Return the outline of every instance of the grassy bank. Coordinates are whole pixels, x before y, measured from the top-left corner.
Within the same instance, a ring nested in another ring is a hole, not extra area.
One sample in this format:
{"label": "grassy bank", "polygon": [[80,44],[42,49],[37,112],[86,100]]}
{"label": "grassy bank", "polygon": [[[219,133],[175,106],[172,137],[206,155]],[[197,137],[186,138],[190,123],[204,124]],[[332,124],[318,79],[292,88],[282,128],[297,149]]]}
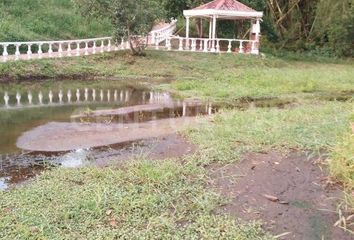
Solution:
{"label": "grassy bank", "polygon": [[[343,185],[346,192],[345,196],[344,201],[345,206],[349,212],[354,213],[354,127],[350,133],[350,131],[341,138],[340,139],[334,148],[331,154],[329,164],[331,173],[335,180],[339,181]],[[352,126],[354,126],[354,119],[352,116],[351,121]]]}
{"label": "grassy bank", "polygon": [[92,19],[81,16],[75,9],[71,0],[2,0],[0,4],[0,30],[0,42],[5,41],[22,41],[71,39],[106,36],[112,33],[112,27],[110,23],[107,19]]}
{"label": "grassy bank", "polygon": [[223,54],[219,55],[148,51],[148,57],[139,58],[130,56],[128,52],[121,52],[78,58],[73,58],[50,60],[40,60],[21,62],[13,62],[0,65],[0,82],[14,82],[24,80],[34,81],[38,79],[61,79],[66,78],[70,79],[117,76],[121,78],[128,77],[141,77],[164,78],[175,80],[171,85],[160,86],[172,90],[185,97],[191,97],[195,96],[217,100],[233,100],[245,97],[257,98],[286,97],[291,98],[344,96],[348,97],[354,94],[354,64],[350,61],[340,60],[336,63],[325,63],[321,64],[316,62],[287,60],[270,56],[263,58],[251,56],[238,56]]}

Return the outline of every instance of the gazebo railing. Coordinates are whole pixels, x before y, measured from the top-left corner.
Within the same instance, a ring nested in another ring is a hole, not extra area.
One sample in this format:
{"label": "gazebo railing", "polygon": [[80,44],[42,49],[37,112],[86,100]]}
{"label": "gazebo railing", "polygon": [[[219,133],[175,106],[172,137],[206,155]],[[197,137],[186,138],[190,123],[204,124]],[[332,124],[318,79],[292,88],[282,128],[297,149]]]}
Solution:
{"label": "gazebo railing", "polygon": [[226,39],[218,38],[214,40],[207,38],[188,38],[176,36],[171,36],[166,38],[165,45],[160,46],[160,44],[155,43],[155,49],[163,48],[167,50],[181,51],[204,52],[213,52],[217,53],[222,52],[232,53],[251,54],[259,54],[258,46],[258,42],[255,40],[231,39]]}

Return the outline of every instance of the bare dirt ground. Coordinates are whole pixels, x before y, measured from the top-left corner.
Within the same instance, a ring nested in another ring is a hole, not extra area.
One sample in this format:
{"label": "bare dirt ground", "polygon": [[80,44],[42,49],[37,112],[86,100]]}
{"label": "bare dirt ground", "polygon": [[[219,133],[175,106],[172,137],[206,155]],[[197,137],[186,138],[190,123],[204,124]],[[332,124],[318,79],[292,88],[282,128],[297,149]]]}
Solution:
{"label": "bare dirt ground", "polygon": [[340,190],[333,186],[327,186],[327,173],[321,170],[320,166],[316,162],[317,158],[308,158],[305,153],[294,152],[284,155],[274,152],[263,154],[248,154],[244,156],[242,162],[223,166],[217,165],[210,167],[211,186],[224,196],[231,200],[216,212],[225,213],[247,220],[261,220],[264,224],[265,229],[276,235],[285,234],[279,239],[299,239],[303,240],[322,239],[345,240],[354,238],[333,225],[338,219],[336,208],[339,199],[342,195]]}

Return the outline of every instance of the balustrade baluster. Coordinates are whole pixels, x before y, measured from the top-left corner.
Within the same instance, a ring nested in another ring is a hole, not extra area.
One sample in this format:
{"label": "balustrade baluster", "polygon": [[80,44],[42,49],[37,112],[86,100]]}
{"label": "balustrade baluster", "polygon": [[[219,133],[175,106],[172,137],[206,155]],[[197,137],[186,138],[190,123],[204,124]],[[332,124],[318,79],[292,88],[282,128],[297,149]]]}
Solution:
{"label": "balustrade baluster", "polygon": [[199,45],[199,50],[202,51],[203,49],[203,40],[200,39],[199,41],[200,47]]}
{"label": "balustrade baluster", "polygon": [[7,60],[8,55],[8,51],[7,50],[8,46],[9,45],[5,44],[3,46],[3,55],[2,53],[3,57],[3,62],[6,62]]}
{"label": "balustrade baluster", "polygon": [[203,52],[208,52],[208,39],[205,39],[204,42],[204,48]]}
{"label": "balustrade baluster", "polygon": [[179,40],[179,46],[178,50],[181,51],[183,51],[183,38],[180,37]]}
{"label": "balustrade baluster", "polygon": [[88,41],[86,41],[85,44],[85,55],[88,55],[89,54],[88,49]]}
{"label": "balustrade baluster", "polygon": [[71,57],[72,56],[71,51],[72,51],[71,46],[71,42],[70,42],[66,45],[68,45],[67,48],[67,56]]}
{"label": "balustrade baluster", "polygon": [[110,52],[111,50],[111,39],[109,39],[108,42],[107,51]]}
{"label": "balustrade baluster", "polygon": [[168,38],[166,40],[167,51],[168,49],[170,52],[171,48],[171,40],[172,39]]}
{"label": "balustrade baluster", "polygon": [[219,54],[220,50],[220,40],[215,40],[217,41],[216,48],[216,52],[218,52]]}
{"label": "balustrade baluster", "polygon": [[43,43],[39,43],[38,46],[38,58],[41,59],[42,58],[43,50],[42,52],[42,47]]}
{"label": "balustrade baluster", "polygon": [[240,41],[239,49],[239,53],[242,53],[240,54],[244,53],[243,41]]}
{"label": "balustrade baluster", "polygon": [[58,51],[59,57],[62,57],[63,48],[62,47],[62,42],[59,43],[59,47]]}
{"label": "balustrade baluster", "polygon": [[49,43],[49,50],[48,51],[49,57],[52,57],[53,50],[52,47],[52,43]]}
{"label": "balustrade baluster", "polygon": [[80,56],[80,42],[77,42],[76,45],[76,56]]}
{"label": "balustrade baluster", "polygon": [[19,60],[20,54],[20,50],[19,49],[21,44],[16,44],[15,59],[15,60]]}
{"label": "balustrade baluster", "polygon": [[93,44],[93,49],[92,53],[95,54],[96,54],[96,42],[94,39]]}
{"label": "balustrade baluster", "polygon": [[104,51],[104,40],[101,40],[101,42],[100,49],[101,47],[100,52],[103,53]]}
{"label": "balustrade baluster", "polygon": [[231,40],[227,41],[230,42],[228,44],[228,48],[227,52],[230,53],[232,52],[231,47],[232,49],[232,45]]}
{"label": "balustrade baluster", "polygon": [[32,53],[31,46],[33,45],[29,44],[27,46],[27,58],[30,59],[32,58]]}
{"label": "balustrade baluster", "polygon": [[196,51],[196,40],[194,39],[192,39],[192,51]]}
{"label": "balustrade baluster", "polygon": [[190,39],[188,38],[186,38],[185,49],[186,50],[190,50],[190,41],[189,43]]}

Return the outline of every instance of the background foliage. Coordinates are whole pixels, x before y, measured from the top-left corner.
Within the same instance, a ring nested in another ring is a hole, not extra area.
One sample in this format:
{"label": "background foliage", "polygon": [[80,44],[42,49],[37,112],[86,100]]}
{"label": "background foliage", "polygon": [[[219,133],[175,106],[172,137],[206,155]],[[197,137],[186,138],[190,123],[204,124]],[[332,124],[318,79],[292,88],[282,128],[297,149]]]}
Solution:
{"label": "background foliage", "polygon": [[[354,41],[354,0],[238,0],[241,2],[259,11],[264,11],[265,15],[262,23],[263,51],[272,50],[282,50],[297,52],[305,51],[314,55],[353,57]],[[108,19],[109,14],[116,0],[74,0],[77,2],[86,2],[85,8],[92,8],[94,2],[101,4],[102,15],[96,19],[92,17],[92,12],[86,12],[80,15],[73,4],[73,0],[1,0],[0,5],[0,41],[11,41],[49,39],[67,39],[104,36],[111,35],[113,28],[118,35],[122,35],[125,25],[123,19],[117,15]],[[149,1],[117,1],[124,3],[129,10],[129,3],[135,3],[144,7],[140,9],[135,7],[135,15],[140,18],[139,22],[145,22],[145,28],[150,27],[152,18],[157,19],[181,18],[178,34],[183,35],[183,10],[194,7],[212,0],[151,0]],[[249,28],[249,22],[220,21],[218,27],[218,37],[243,37]],[[146,2],[150,3],[146,9]],[[143,30],[136,28],[136,32]],[[154,4],[154,8],[149,7]]]}
{"label": "background foliage", "polygon": [[[340,0],[336,1],[330,0],[238,0],[256,10],[265,12],[262,24],[263,42],[266,48],[296,51],[309,51],[315,54],[331,56],[353,56],[354,40],[354,0]],[[184,9],[192,8],[203,3],[209,2],[212,0],[163,0],[168,17],[181,17]],[[218,33],[220,37],[240,36],[240,33],[244,34],[246,29],[240,29],[245,24],[219,21],[218,26],[219,31]],[[247,30],[247,23],[245,26]]]}
{"label": "background foliage", "polygon": [[48,40],[71,39],[107,36],[111,35],[113,29],[110,20],[105,18],[96,19],[80,15],[73,5],[72,0],[0,0],[0,41],[19,41],[42,40]]}

